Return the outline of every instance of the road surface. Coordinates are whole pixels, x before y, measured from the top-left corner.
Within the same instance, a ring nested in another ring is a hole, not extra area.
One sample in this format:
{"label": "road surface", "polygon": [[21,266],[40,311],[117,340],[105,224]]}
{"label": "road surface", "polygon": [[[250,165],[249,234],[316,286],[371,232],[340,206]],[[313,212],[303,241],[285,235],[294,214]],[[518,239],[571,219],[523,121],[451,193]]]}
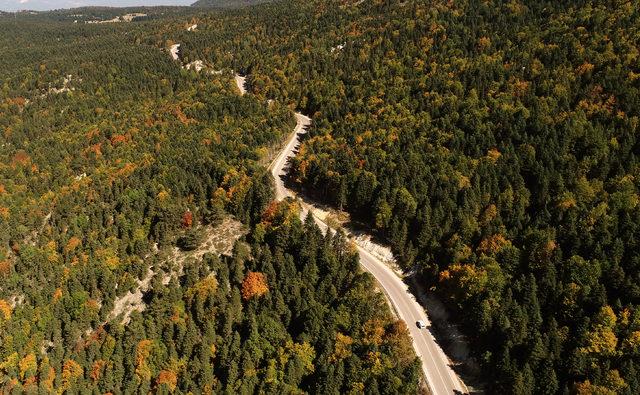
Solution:
{"label": "road surface", "polygon": [[[381,260],[362,246],[357,244],[361,264],[363,268],[373,275],[384,291],[387,298],[399,317],[406,323],[412,337],[414,348],[422,364],[422,368],[430,389],[434,395],[447,394],[461,394],[468,393],[466,386],[453,370],[447,356],[436,342],[429,329],[419,329],[416,324],[418,320],[423,320],[430,328],[430,322],[423,308],[415,299],[404,282]],[[300,137],[311,123],[311,118],[296,112],[296,126],[283,149],[268,167],[275,180],[275,191],[277,200],[281,200],[287,197],[297,197],[294,192],[284,186],[284,177],[287,172],[287,164],[289,159],[295,155],[295,151],[300,143]],[[303,219],[310,210],[316,222],[325,233],[329,227],[320,218],[320,210],[311,203],[300,199],[303,209],[302,215]],[[236,77],[236,82],[242,94],[244,94],[244,79]],[[349,231],[345,229],[347,235],[352,236]]]}
{"label": "road surface", "polygon": [[311,124],[311,119],[297,112],[295,115],[297,123],[295,129],[289,137],[286,145],[269,167],[275,180],[275,191],[277,200],[282,200],[287,197],[295,197],[294,193],[285,187],[284,182],[284,178],[287,174],[287,170],[286,166],[289,159],[295,154],[294,150],[300,145],[300,136],[305,132],[307,127]]}

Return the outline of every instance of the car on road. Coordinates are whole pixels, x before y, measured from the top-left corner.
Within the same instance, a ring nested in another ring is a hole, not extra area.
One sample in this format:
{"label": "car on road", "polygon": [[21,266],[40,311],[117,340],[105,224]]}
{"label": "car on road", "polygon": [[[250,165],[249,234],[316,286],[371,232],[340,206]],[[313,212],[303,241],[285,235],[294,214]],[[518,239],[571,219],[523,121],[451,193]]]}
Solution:
{"label": "car on road", "polygon": [[418,320],[416,323],[416,324],[419,329],[423,329],[427,327],[426,323],[422,320]]}

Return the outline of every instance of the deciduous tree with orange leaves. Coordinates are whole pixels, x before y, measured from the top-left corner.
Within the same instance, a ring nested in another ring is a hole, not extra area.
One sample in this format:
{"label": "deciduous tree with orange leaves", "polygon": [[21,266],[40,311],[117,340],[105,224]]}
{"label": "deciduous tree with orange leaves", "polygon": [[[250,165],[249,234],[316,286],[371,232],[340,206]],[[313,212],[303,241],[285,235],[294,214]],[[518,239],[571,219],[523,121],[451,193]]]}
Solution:
{"label": "deciduous tree with orange leaves", "polygon": [[257,272],[249,272],[244,279],[242,285],[242,296],[245,301],[257,297],[261,296],[265,294],[269,291],[268,285],[266,277],[263,273]]}

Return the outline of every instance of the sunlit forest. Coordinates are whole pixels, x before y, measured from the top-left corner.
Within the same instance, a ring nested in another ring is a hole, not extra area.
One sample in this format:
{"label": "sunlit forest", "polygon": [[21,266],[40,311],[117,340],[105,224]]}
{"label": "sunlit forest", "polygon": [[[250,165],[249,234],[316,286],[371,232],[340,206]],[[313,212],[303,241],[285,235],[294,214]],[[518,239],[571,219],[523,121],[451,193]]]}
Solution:
{"label": "sunlit forest", "polygon": [[[272,180],[265,167],[294,125],[293,108],[313,117],[313,124],[291,164],[289,184],[309,197],[348,214],[353,223],[370,230],[393,250],[400,265],[420,286],[442,300],[468,341],[480,388],[494,394],[640,394],[640,173],[638,131],[640,100],[640,5],[631,1],[465,0],[283,0],[242,9],[161,11],[137,23],[101,25],[74,24],[72,11],[14,18],[0,16],[0,225],[0,387],[4,392],[76,392],[89,387],[95,392],[324,393],[416,393],[420,387],[420,369],[404,324],[394,319],[372,277],[358,269],[357,254],[342,234],[323,236],[310,219],[300,221],[295,202],[273,203]],[[239,230],[222,249],[210,248],[208,241],[236,222]],[[233,70],[247,76],[249,95],[240,96],[233,82]],[[207,68],[199,72],[179,66],[201,60]],[[172,60],[167,49],[180,43],[180,62]]]}
{"label": "sunlit forest", "polygon": [[261,13],[235,12],[224,18],[204,18],[201,35],[185,37],[185,54],[247,71],[254,95],[291,103],[314,117],[314,125],[293,163],[291,182],[319,200],[350,213],[353,221],[365,224],[392,246],[402,265],[444,300],[466,333],[490,393],[639,393],[637,369],[640,332],[640,246],[640,227],[638,141],[640,15],[636,2],[469,1],[322,1],[288,1],[261,8]]}
{"label": "sunlit forest", "polygon": [[382,393],[416,393],[421,372],[404,323],[395,320],[371,276],[360,271],[356,254],[342,235],[323,236],[313,223],[299,220],[297,206],[293,202],[273,203],[272,179],[264,166],[295,124],[291,109],[282,103],[268,103],[252,95],[239,96],[230,66],[219,72],[187,70],[169,56],[170,42],[148,44],[168,21],[185,24],[193,14],[155,16],[139,22],[110,24],[73,23],[72,16],[59,13],[0,17],[0,82],[0,393],[302,393],[356,393],[365,388]]}

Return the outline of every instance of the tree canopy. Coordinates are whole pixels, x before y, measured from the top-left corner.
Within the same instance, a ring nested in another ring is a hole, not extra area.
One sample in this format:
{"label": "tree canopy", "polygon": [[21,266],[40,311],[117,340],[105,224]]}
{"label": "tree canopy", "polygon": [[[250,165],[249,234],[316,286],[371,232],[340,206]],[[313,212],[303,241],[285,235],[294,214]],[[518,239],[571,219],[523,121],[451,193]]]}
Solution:
{"label": "tree canopy", "polygon": [[[265,393],[344,393],[364,386],[378,392],[416,392],[421,368],[411,349],[408,334],[394,319],[370,276],[363,274],[343,237],[324,237],[314,225],[301,223],[295,212],[263,224],[264,211],[273,198],[272,180],[264,165],[296,124],[291,109],[281,103],[268,103],[251,95],[238,96],[231,71],[187,70],[169,56],[171,42],[149,43],[174,15],[167,19],[115,24],[75,24],[63,12],[0,18],[0,46],[6,54],[0,60],[0,363],[0,392],[5,393],[140,393],[144,392]],[[339,362],[333,359],[339,334],[353,340]],[[223,255],[219,243],[233,243],[231,254]],[[227,227],[239,221],[246,231],[235,233]],[[369,341],[370,330],[381,335],[373,342]],[[283,212],[295,208],[284,202]],[[184,26],[190,16],[180,16]]]}
{"label": "tree canopy", "polygon": [[[558,393],[570,390],[639,393],[636,366],[638,359],[631,345],[638,329],[640,227],[638,118],[640,77],[638,58],[640,15],[637,3],[625,1],[590,2],[514,1],[290,1],[260,7],[261,12],[237,11],[221,17],[202,18],[200,35],[185,37],[185,56],[204,58],[215,64],[230,64],[248,74],[250,89],[256,96],[288,102],[313,116],[313,125],[291,166],[290,181],[317,199],[349,212],[353,220],[367,224],[391,245],[404,268],[418,273],[418,281],[441,296],[466,330],[490,393]],[[606,325],[598,319],[605,310],[609,318]]]}

